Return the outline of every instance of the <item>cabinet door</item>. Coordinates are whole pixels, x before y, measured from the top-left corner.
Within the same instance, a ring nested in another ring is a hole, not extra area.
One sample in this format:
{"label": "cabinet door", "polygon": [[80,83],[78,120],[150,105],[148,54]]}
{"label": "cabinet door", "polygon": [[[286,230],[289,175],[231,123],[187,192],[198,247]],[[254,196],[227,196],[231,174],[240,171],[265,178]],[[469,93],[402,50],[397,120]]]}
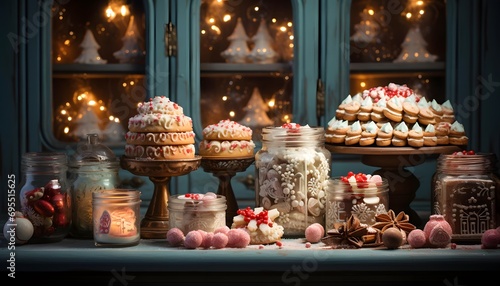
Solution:
{"label": "cabinet door", "polygon": [[123,154],[128,118],[136,113],[137,103],[145,100],[150,94],[155,92],[155,86],[151,84],[157,70],[153,64],[153,24],[154,18],[152,1],[133,0],[134,1],[45,1],[40,5],[50,10],[53,16],[49,25],[42,29],[44,43],[42,59],[42,70],[43,84],[41,110],[41,131],[46,149],[65,149],[73,147],[89,133],[98,133],[101,142],[114,149],[118,155]]}
{"label": "cabinet door", "polygon": [[[172,94],[192,119],[198,145],[202,138],[202,131],[205,126],[216,123],[224,119],[230,119],[252,128],[257,152],[260,147],[260,129],[264,126],[272,125],[279,126],[286,122],[295,122],[301,124],[317,125],[316,106],[316,82],[318,71],[318,2],[285,0],[279,1],[263,0],[241,1],[196,0],[192,1],[175,1],[175,12],[172,20],[176,23],[177,43],[177,54],[171,59],[176,77]],[[176,179],[177,186],[172,188],[172,192],[217,192],[218,182],[217,178],[200,168],[188,175]],[[246,171],[236,174],[231,183],[237,199],[245,204],[253,204],[255,198],[253,181],[254,169],[253,164]]]}

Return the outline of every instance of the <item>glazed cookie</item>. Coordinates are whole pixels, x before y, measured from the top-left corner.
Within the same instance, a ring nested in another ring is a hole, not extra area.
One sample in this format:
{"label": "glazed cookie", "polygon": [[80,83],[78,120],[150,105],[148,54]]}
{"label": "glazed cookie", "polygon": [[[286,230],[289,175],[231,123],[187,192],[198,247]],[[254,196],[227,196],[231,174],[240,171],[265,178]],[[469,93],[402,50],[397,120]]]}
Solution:
{"label": "glazed cookie", "polygon": [[407,101],[403,102],[403,119],[406,123],[411,124],[415,123],[418,119],[419,109],[417,105],[414,101]]}
{"label": "glazed cookie", "polygon": [[383,111],[384,115],[390,120],[394,122],[399,122],[402,120],[403,116],[403,107],[400,101],[397,97],[392,97],[387,103],[386,107]]}
{"label": "glazed cookie", "polygon": [[359,121],[355,121],[349,128],[346,133],[345,142],[346,145],[351,145],[358,144],[361,137],[362,129]]}
{"label": "glazed cookie", "polygon": [[408,137],[408,145],[412,146],[413,147],[421,147],[424,145],[423,132],[422,128],[421,127],[418,122],[416,123],[415,123],[410,131],[409,130]]}
{"label": "glazed cookie", "polygon": [[359,140],[359,144],[362,146],[367,146],[371,145],[375,143],[375,139],[377,135],[378,129],[377,125],[372,121],[368,122],[370,123],[365,124],[365,127],[361,134],[361,138]]}
{"label": "glazed cookie", "polygon": [[427,125],[423,133],[424,146],[436,146],[438,140],[436,135],[434,126],[432,125]]}
{"label": "glazed cookie", "polygon": [[396,125],[393,132],[392,145],[399,147],[406,146],[407,142],[408,132],[408,128],[405,122],[403,121]]}

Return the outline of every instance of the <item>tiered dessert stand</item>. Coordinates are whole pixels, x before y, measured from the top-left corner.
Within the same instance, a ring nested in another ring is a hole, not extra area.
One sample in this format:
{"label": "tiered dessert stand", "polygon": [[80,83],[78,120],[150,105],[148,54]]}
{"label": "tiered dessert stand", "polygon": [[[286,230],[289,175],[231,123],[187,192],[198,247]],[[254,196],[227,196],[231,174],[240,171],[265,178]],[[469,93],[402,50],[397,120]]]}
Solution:
{"label": "tiered dessert stand", "polygon": [[168,201],[170,194],[168,187],[171,177],[186,175],[191,172],[197,170],[200,165],[201,159],[200,155],[192,159],[166,160],[159,160],[133,159],[122,156],[120,160],[121,167],[138,176],[148,176],[154,185],[154,192],[146,213],[141,222],[141,238],[149,239],[158,238],[165,238],[169,228],[169,224]]}
{"label": "tiered dessert stand", "polygon": [[219,179],[218,194],[226,197],[226,202],[227,206],[226,213],[226,226],[231,227],[233,217],[237,215],[238,206],[231,183],[231,179],[239,172],[243,172],[254,162],[255,158],[254,156],[242,158],[231,158],[209,157],[204,156],[201,161],[201,165],[205,172],[210,172]]}
{"label": "tiered dessert stand", "polygon": [[381,168],[373,172],[387,179],[389,183],[389,207],[397,214],[402,211],[409,215],[411,223],[417,226],[422,224],[421,218],[418,215],[410,206],[420,185],[418,178],[410,171],[406,167],[421,165],[430,155],[450,154],[456,151],[462,150],[459,146],[449,145],[416,148],[410,147],[365,147],[325,144],[327,149],[332,153],[361,155],[361,160],[363,164]]}

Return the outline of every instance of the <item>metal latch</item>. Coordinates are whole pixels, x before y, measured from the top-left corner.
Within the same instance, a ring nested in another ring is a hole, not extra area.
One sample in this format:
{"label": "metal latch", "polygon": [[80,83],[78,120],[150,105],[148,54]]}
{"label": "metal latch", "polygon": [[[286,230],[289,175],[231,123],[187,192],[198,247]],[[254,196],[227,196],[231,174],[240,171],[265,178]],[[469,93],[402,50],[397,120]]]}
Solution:
{"label": "metal latch", "polygon": [[169,23],[165,25],[165,40],[164,38],[165,44],[165,54],[170,57],[172,56],[176,56],[177,54],[177,39],[176,28],[170,21]]}

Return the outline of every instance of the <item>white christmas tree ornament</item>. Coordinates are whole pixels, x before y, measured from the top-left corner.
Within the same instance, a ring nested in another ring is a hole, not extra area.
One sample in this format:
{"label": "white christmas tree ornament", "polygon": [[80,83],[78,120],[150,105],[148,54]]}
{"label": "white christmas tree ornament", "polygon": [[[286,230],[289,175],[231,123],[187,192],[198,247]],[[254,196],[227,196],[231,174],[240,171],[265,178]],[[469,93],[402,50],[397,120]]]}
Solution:
{"label": "white christmas tree ornament", "polygon": [[106,126],[106,127],[103,132],[104,136],[107,141],[117,142],[122,141],[124,137],[126,132],[121,123],[113,120],[111,120]]}
{"label": "white christmas tree ornament", "polygon": [[273,48],[273,40],[269,33],[265,19],[261,19],[259,27],[256,34],[252,38],[253,43],[254,41],[254,46],[250,52],[248,57],[251,62],[265,64],[274,63],[277,61],[278,55]]}
{"label": "white christmas tree ornament", "polygon": [[132,15],[129,22],[128,27],[122,39],[123,45],[121,49],[113,53],[113,56],[118,59],[120,63],[133,63],[138,61],[146,54],[142,48],[142,43],[143,39],[140,35],[138,28],[135,22],[135,17]]}
{"label": "white christmas tree ornament", "polygon": [[403,43],[401,44],[402,50],[400,54],[393,62],[435,62],[437,58],[437,55],[432,55],[426,50],[427,43],[424,39],[422,35],[418,26],[416,27],[412,27],[408,32]]}
{"label": "white christmas tree ornament", "polygon": [[86,64],[106,64],[107,60],[102,59],[97,50],[100,49],[100,46],[95,39],[93,34],[91,30],[87,29],[82,42],[79,46],[83,49],[81,53],[74,61],[75,63]]}
{"label": "white christmas tree ornament", "polygon": [[73,134],[77,137],[82,139],[87,137],[87,134],[94,133],[101,135],[101,131],[99,126],[100,120],[93,110],[82,107],[80,110],[79,114],[82,114],[81,118],[77,119],[76,126]]}
{"label": "white christmas tree ornament", "polygon": [[375,19],[375,17],[365,8],[361,14],[360,12],[361,19],[360,23],[356,24],[354,28],[355,32],[350,38],[352,41],[362,43],[368,43],[375,42],[378,38],[380,31],[380,26]]}
{"label": "white christmas tree ornament", "polygon": [[264,101],[258,88],[254,87],[252,95],[247,104],[243,109],[246,112],[244,118],[238,123],[251,127],[261,127],[271,125],[274,123],[268,116],[266,112],[270,109]]}
{"label": "white christmas tree ornament", "polygon": [[230,36],[227,37],[230,43],[227,49],[221,52],[221,56],[229,63],[245,63],[250,51],[249,51],[248,47],[247,42],[249,38],[246,33],[242,23],[242,19],[238,17],[235,28]]}

